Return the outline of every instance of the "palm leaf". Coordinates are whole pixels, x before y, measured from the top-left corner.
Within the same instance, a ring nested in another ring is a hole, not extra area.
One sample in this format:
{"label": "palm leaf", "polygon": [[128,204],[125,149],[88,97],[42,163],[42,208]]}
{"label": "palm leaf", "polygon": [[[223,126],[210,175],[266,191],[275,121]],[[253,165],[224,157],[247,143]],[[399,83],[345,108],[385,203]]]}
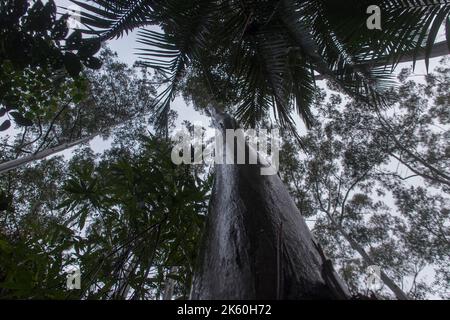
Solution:
{"label": "palm leaf", "polygon": [[157,1],[147,0],[138,0],[134,1],[118,0],[95,0],[93,5],[87,3],[82,1],[74,0],[69,0],[84,10],[80,14],[80,22],[89,27],[81,31],[86,33],[96,35],[105,40],[120,36],[136,28],[147,25],[156,23],[154,14]]}
{"label": "palm leaf", "polygon": [[[281,0],[277,1],[249,0],[230,1],[220,0],[169,0],[151,1],[147,0],[119,1],[95,0],[93,5],[77,0],[71,0],[85,10],[80,16],[87,27],[86,32],[106,38],[112,38],[139,27],[158,25],[162,32],[156,32],[147,28],[139,33],[139,43],[143,45],[138,51],[145,64],[156,69],[163,75],[168,86],[159,96],[157,110],[163,122],[178,89],[180,81],[190,65],[191,69],[220,84],[213,88],[216,97],[220,95],[227,96],[223,91],[231,90],[237,98],[236,115],[243,123],[254,125],[268,117],[269,110],[273,109],[274,113],[281,124],[295,131],[292,114],[295,110],[309,126],[313,121],[310,109],[314,95],[314,72],[319,73],[340,86],[349,95],[377,105],[383,105],[383,92],[393,85],[392,70],[403,57],[412,54],[414,60],[424,48],[427,67],[440,26],[446,23],[447,40],[450,38],[449,24],[450,0],[349,0],[345,1],[327,0]],[[369,5],[378,5],[382,11],[382,31],[370,30],[366,27],[366,10]]]}

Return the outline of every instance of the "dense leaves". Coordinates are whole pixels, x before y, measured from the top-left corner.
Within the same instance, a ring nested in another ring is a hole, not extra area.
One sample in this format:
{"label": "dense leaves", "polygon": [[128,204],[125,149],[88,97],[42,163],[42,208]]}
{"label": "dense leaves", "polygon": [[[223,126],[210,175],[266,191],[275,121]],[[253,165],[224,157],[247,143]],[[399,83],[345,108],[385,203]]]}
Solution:
{"label": "dense leaves", "polygon": [[[9,120],[13,119],[18,126],[31,126],[36,119],[38,114],[47,111],[42,106],[58,103],[58,97],[64,94],[72,84],[70,77],[78,78],[83,68],[82,63],[89,68],[96,69],[101,68],[101,62],[94,56],[100,48],[100,41],[93,39],[82,39],[81,33],[76,31],[70,33],[67,23],[68,15],[57,15],[56,6],[54,0],[46,1],[44,5],[41,0],[33,1],[21,0],[17,1],[7,0],[0,3],[0,105],[4,106]],[[33,95],[32,99],[26,99],[30,91]],[[9,128],[5,125],[0,127],[3,131]],[[9,110],[16,110],[14,114],[9,114]],[[0,116],[5,117],[4,112]]]}
{"label": "dense leaves", "polygon": [[[400,74],[401,87],[393,89],[392,67],[404,59],[414,61],[421,55],[428,65],[440,27],[445,23],[448,42],[449,0],[402,1],[264,0],[221,1],[215,0],[187,1],[71,1],[83,8],[79,18],[86,28],[70,31],[67,26],[68,15],[57,15],[54,1],[1,1],[0,16],[0,131],[8,130],[13,122],[23,129],[14,139],[2,138],[2,161],[11,160],[84,137],[92,137],[100,133],[107,138],[115,128],[111,147],[100,156],[88,148],[79,148],[68,161],[57,157],[3,174],[0,183],[0,296],[6,298],[38,298],[137,299],[188,298],[210,187],[210,177],[202,166],[175,166],[170,159],[171,142],[158,134],[168,137],[171,120],[170,104],[180,90],[201,111],[213,106],[234,113],[243,125],[268,127],[272,116],[286,129],[281,173],[303,216],[307,218],[329,257],[333,259],[353,294],[369,293],[365,282],[366,266],[377,263],[382,269],[384,286],[375,291],[378,297],[401,297],[404,291],[410,298],[448,297],[449,225],[449,68],[444,64],[421,83],[408,81],[409,69]],[[117,61],[109,49],[98,54],[103,41],[121,36],[137,28],[142,60],[140,72]],[[383,13],[382,32],[365,28],[367,5],[379,5]],[[66,273],[77,266],[82,270],[81,292],[66,290]],[[297,113],[311,130],[301,141],[307,153],[300,156],[294,117]],[[327,98],[315,85],[317,75],[329,79],[329,88],[348,95],[344,97],[336,91]],[[154,68],[158,83],[164,85],[157,98],[146,68]],[[148,122],[157,124],[154,137],[147,128]]]}
{"label": "dense leaves", "polygon": [[[440,26],[449,18],[450,2],[441,0],[411,1],[363,1],[359,0],[339,2],[333,0],[227,1],[214,0],[188,1],[93,1],[89,3],[73,1],[83,8],[81,17],[86,26],[85,33],[96,35],[101,39],[115,37],[139,27],[144,28],[139,33],[140,53],[146,64],[161,72],[168,86],[160,95],[158,102],[161,123],[166,122],[170,103],[178,89],[184,74],[197,71],[210,95],[210,103],[221,103],[220,97],[224,90],[233,91],[236,96],[236,114],[243,124],[253,125],[272,111],[282,125],[296,132],[292,116],[295,112],[300,115],[308,127],[313,121],[310,110],[313,100],[315,74],[319,74],[331,80],[352,96],[379,105],[384,105],[381,92],[390,88],[393,84],[389,69],[384,65],[395,65],[402,57],[409,56],[414,61],[424,48],[427,65]],[[382,30],[370,30],[366,27],[367,9],[371,5],[379,5],[383,14]],[[156,31],[155,24],[163,31]]]}
{"label": "dense leaves", "polygon": [[[449,119],[446,115],[450,104],[448,93],[450,88],[448,59],[444,59],[438,67],[421,82],[410,80],[411,70],[400,72],[401,86],[390,94],[391,109],[384,114],[376,113],[353,101],[345,102],[340,95],[333,93],[328,97],[323,93],[319,95],[317,107],[322,124],[313,127],[303,140],[308,154],[304,156],[299,156],[300,151],[296,143],[287,138],[281,153],[282,175],[303,215],[307,217],[317,238],[324,247],[326,252],[336,263],[343,278],[354,293],[375,290],[367,285],[367,266],[379,265],[389,278],[411,298],[440,297],[448,300],[448,268],[450,247],[449,210],[450,204],[448,182],[449,155],[447,151],[449,144]],[[392,297],[395,286],[385,283],[376,290],[379,296]]]}
{"label": "dense leaves", "polygon": [[[22,157],[26,154],[34,153],[84,138],[92,138],[97,135],[107,138],[113,130],[117,131],[122,127],[143,125],[152,110],[151,105],[155,95],[155,90],[150,81],[148,72],[143,68],[139,69],[129,67],[118,60],[116,55],[110,49],[104,49],[99,55],[103,61],[102,67],[98,70],[87,71],[84,76],[61,85],[61,90],[57,96],[40,95],[40,89],[32,87],[30,92],[21,94],[20,98],[24,105],[30,100],[40,104],[34,109],[33,117],[37,120],[37,125],[25,128],[13,138],[6,138],[2,140],[1,147],[15,150],[15,153],[5,153],[0,156],[3,161],[11,160]],[[50,89],[53,84],[52,80],[43,78],[43,75],[29,75],[36,85]],[[9,116],[22,125],[30,126],[31,122],[16,111],[10,111]]]}
{"label": "dense leaves", "polygon": [[[208,178],[199,176],[186,166],[175,166],[170,159],[170,145],[156,138],[140,136],[135,138],[133,148],[113,148],[99,158],[89,150],[80,149],[67,165],[58,159],[43,162],[39,167],[18,171],[6,181],[2,181],[2,185],[13,197],[13,206],[2,211],[0,249],[0,292],[2,297],[25,298],[64,298],[68,297],[101,299],[112,298],[120,299],[133,297],[138,299],[161,298],[162,290],[174,279],[175,296],[187,298],[197,251],[197,244],[202,228],[207,206]],[[65,285],[66,271],[77,265],[82,273],[82,291],[68,291]]]}

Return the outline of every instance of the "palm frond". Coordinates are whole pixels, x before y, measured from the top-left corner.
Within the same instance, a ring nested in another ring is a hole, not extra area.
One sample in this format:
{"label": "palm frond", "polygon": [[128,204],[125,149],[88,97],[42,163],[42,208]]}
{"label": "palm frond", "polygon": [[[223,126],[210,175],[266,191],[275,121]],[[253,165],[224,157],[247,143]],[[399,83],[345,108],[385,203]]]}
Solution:
{"label": "palm frond", "polygon": [[212,14],[216,10],[213,1],[209,0],[197,1],[195,6],[186,7],[186,1],[177,5],[175,4],[181,1],[174,1],[175,3],[166,2],[165,9],[170,11],[170,17],[177,23],[171,24],[160,24],[164,31],[163,33],[145,29],[138,32],[138,42],[145,46],[138,49],[140,57],[143,59],[142,63],[159,71],[166,78],[167,87],[157,98],[155,102],[155,108],[158,119],[157,124],[159,128],[167,128],[167,116],[170,109],[170,105],[177,93],[179,83],[182,78],[187,67],[192,59],[201,60],[202,52],[206,51],[207,45],[206,40],[209,35],[209,30],[208,26],[213,23]]}
{"label": "palm frond", "polygon": [[157,7],[157,1],[149,0],[137,0],[133,1],[121,0],[94,0],[92,5],[82,1],[74,0],[69,0],[84,10],[80,14],[80,22],[88,28],[81,30],[85,33],[98,36],[105,40],[121,36],[125,33],[127,33],[136,28],[156,23],[154,14]]}
{"label": "palm frond", "polygon": [[[314,95],[314,72],[318,72],[337,84],[351,96],[382,105],[384,91],[394,85],[392,71],[399,61],[408,54],[415,58],[424,49],[427,67],[439,29],[445,22],[447,39],[450,40],[450,0],[281,0],[277,1],[257,0],[228,1],[224,0],[142,0],[126,1],[94,0],[92,4],[76,0],[70,0],[84,9],[81,15],[82,21],[87,27],[85,32],[105,38],[117,37],[133,29],[143,27],[147,29],[139,32],[139,43],[143,45],[138,51],[145,64],[157,70],[163,75],[168,86],[159,96],[157,110],[163,122],[178,89],[178,85],[189,65],[199,67],[207,78],[222,83],[214,89],[216,95],[228,96],[223,91],[233,91],[236,98],[236,116],[245,124],[254,125],[267,117],[271,108],[281,124],[296,131],[292,115],[295,110],[308,126],[313,122],[311,109]],[[367,15],[366,10],[369,5],[378,5],[382,12],[382,30],[369,30],[366,25]],[[148,25],[157,25],[162,32],[148,29]]]}

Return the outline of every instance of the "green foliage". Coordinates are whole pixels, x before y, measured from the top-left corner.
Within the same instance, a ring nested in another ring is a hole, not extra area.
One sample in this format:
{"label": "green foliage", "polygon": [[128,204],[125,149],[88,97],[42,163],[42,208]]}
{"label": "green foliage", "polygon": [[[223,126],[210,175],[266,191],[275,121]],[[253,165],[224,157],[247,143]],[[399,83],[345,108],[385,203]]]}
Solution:
{"label": "green foliage", "polygon": [[[104,48],[99,55],[103,62],[102,67],[98,70],[86,71],[83,77],[66,80],[62,79],[57,85],[57,90],[53,79],[46,78],[44,73],[32,73],[27,76],[27,82],[22,84],[20,76],[8,79],[17,91],[19,110],[26,111],[27,118],[22,119],[21,112],[11,111],[5,116],[14,117],[21,125],[30,124],[28,118],[33,119],[35,125],[28,127],[23,127],[21,132],[16,135],[15,139],[4,139],[2,146],[16,153],[6,152],[2,154],[2,160],[14,159],[27,153],[34,153],[69,142],[97,134],[102,134],[103,138],[109,137],[112,131],[118,132],[128,127],[144,126],[152,110],[151,105],[155,95],[155,90],[149,79],[149,75],[145,68],[132,68],[123,63],[118,61],[117,56],[111,50]],[[12,69],[10,75],[16,75]]]}
{"label": "green foliage", "polygon": [[[9,129],[12,120],[24,129],[11,146],[7,138],[1,142],[9,149],[0,155],[3,161],[100,132],[108,137],[112,127],[116,129],[112,148],[99,157],[89,149],[78,149],[69,162],[56,158],[3,175],[0,184],[0,296],[6,298],[158,299],[175,282],[175,298],[187,298],[197,254],[197,245],[204,223],[211,182],[203,167],[175,166],[170,159],[171,143],[158,137],[149,137],[145,130],[148,121],[167,127],[171,119],[170,104],[179,90],[201,110],[213,104],[233,112],[244,125],[266,126],[272,112],[286,131],[282,174],[303,216],[314,221],[314,231],[354,294],[365,290],[363,273],[369,261],[356,255],[354,242],[398,284],[407,284],[409,297],[422,298],[429,294],[444,294],[448,286],[448,249],[449,130],[434,131],[433,126],[449,128],[449,67],[443,66],[422,85],[407,81],[409,71],[402,72],[399,90],[389,90],[393,85],[390,69],[404,56],[416,57],[424,47],[427,65],[439,28],[445,20],[448,40],[450,3],[446,0],[405,1],[359,0],[340,2],[334,0],[278,1],[71,1],[83,8],[80,19],[87,29],[68,32],[66,15],[57,18],[54,1],[2,1],[0,8],[0,132]],[[110,50],[101,51],[100,59],[95,57],[103,41],[117,37],[143,26],[139,34],[142,74],[118,62]],[[357,99],[343,106],[343,98],[335,93],[327,100],[315,87],[316,73],[330,79],[330,89],[337,89]],[[298,144],[288,136],[297,134],[292,115],[299,114],[311,130],[302,142],[309,154],[298,158]],[[367,5],[380,5],[384,17],[382,33],[365,28]],[[66,270],[79,265],[82,276],[82,291],[66,291],[65,282]],[[153,67],[160,83],[168,86],[156,98],[145,67]],[[387,116],[374,107],[399,104],[399,113]],[[390,167],[394,159],[414,174],[406,177]],[[435,272],[434,283],[426,282],[420,276],[427,267]],[[431,189],[408,185],[405,181],[416,178]],[[393,296],[383,287],[377,294],[388,297]],[[161,32],[144,28],[157,25]],[[386,196],[395,202],[387,205]]]}
{"label": "green foliage", "polygon": [[90,68],[97,69],[101,67],[101,62],[93,56],[100,48],[100,41],[93,39],[83,39],[80,33],[75,31],[68,37],[69,31],[67,24],[68,14],[57,18],[56,6],[53,0],[47,1],[44,5],[41,0],[33,1],[1,1],[0,8],[1,23],[0,27],[0,105],[3,105],[1,117],[8,116],[7,120],[1,121],[0,131],[8,130],[11,118],[19,126],[31,126],[41,114],[54,114],[56,105],[61,104],[61,99],[77,81],[83,68],[82,63]]}
{"label": "green foliage", "polygon": [[[360,103],[354,101],[346,102],[334,92],[328,98],[323,92],[317,96],[317,108],[322,124],[314,126],[303,139],[307,155],[301,155],[298,145],[287,136],[281,152],[281,174],[302,213],[310,223],[316,236],[334,262],[353,293],[367,292],[366,279],[366,267],[373,263],[381,266],[385,273],[412,298],[439,297],[448,299],[449,228],[449,209],[450,205],[448,171],[450,158],[448,153],[449,139],[448,95],[450,83],[448,60],[444,58],[433,74],[427,75],[422,83],[408,79],[412,72],[405,70],[399,75],[403,85],[389,93],[390,112],[380,114],[364,108]],[[359,254],[348,239],[352,239],[373,261],[368,261]],[[385,287],[376,292],[379,296],[390,298],[393,294]]]}
{"label": "green foliage", "polygon": [[[146,65],[153,67],[162,74],[167,87],[159,96],[157,110],[160,124],[167,122],[167,112],[185,74],[195,73],[208,90],[210,103],[220,104],[225,91],[232,91],[236,99],[236,115],[244,125],[253,125],[267,117],[272,109],[281,125],[296,133],[292,116],[295,112],[303,118],[308,127],[313,124],[310,108],[313,102],[315,82],[315,72],[325,76],[352,96],[383,106],[382,92],[390,88],[394,83],[385,65],[395,66],[398,60],[407,54],[415,58],[421,49],[425,47],[427,63],[440,26],[449,17],[450,1],[427,0],[422,3],[414,1],[346,1],[342,3],[330,0],[230,1],[213,0],[191,1],[172,0],[156,2],[143,1],[87,2],[73,1],[84,9],[80,16],[88,28],[82,32],[95,35],[102,39],[118,37],[131,30],[140,27],[138,42],[144,46],[139,51]],[[369,30],[366,26],[366,10],[369,5],[379,5],[383,13],[383,31]],[[144,28],[158,24],[162,32]]]}
{"label": "green foliage", "polygon": [[70,263],[69,259],[65,258],[63,250],[69,249],[71,245],[71,239],[73,232],[55,221],[45,222],[41,219],[40,221],[28,222],[21,231],[21,236],[12,239],[0,234],[0,293],[2,298],[27,299],[61,299],[65,297],[66,276],[63,271]]}
{"label": "green foliage", "polygon": [[[39,168],[29,169],[38,174],[32,178],[28,175],[13,180],[17,186],[1,185],[14,191],[14,209],[7,209],[7,219],[1,220],[0,229],[2,233],[0,257],[0,284],[2,297],[27,298],[51,298],[55,299],[71,297],[94,299],[114,298],[119,299],[134,297],[139,299],[158,298],[170,278],[176,280],[175,295],[180,298],[187,298],[197,253],[197,244],[203,227],[211,181],[189,167],[173,165],[170,156],[171,144],[157,138],[140,136],[134,140],[135,149],[114,148],[105,153],[99,160],[90,150],[82,149],[69,161],[68,166],[58,165],[61,174],[49,176],[49,186],[29,185],[31,180],[41,184],[46,172]],[[80,266],[82,277],[82,291],[68,291],[65,287],[65,272],[69,266]],[[45,170],[52,172],[52,163],[43,163]],[[55,185],[54,193],[48,193],[48,187]],[[42,210],[47,207],[51,208],[51,216]],[[32,204],[39,201],[39,208]],[[39,198],[35,200],[32,194],[36,194]]]}
{"label": "green foliage", "polygon": [[56,202],[63,177],[64,164],[58,157],[31,168],[25,169],[5,177],[0,184],[2,199],[6,200],[7,205],[1,208],[0,213],[0,294],[2,298],[26,299],[30,298],[37,299],[59,299],[65,297],[66,277],[64,270],[73,263],[67,252],[73,242],[74,232],[66,227],[62,217],[55,213]]}

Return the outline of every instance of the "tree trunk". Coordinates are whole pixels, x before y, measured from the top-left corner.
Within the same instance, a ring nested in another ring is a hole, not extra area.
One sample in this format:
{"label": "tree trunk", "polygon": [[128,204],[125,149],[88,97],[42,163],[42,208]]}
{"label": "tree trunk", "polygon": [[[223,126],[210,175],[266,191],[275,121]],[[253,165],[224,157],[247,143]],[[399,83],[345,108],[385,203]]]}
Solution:
{"label": "tree trunk", "polygon": [[[170,278],[166,275],[165,285],[162,299],[165,300],[172,300],[174,292],[176,282],[174,279]],[[169,270],[169,274],[172,274],[178,271],[176,267],[170,267]]]}
{"label": "tree trunk", "polygon": [[94,134],[87,137],[67,143],[62,144],[52,148],[47,149],[31,155],[5,162],[0,164],[0,174],[4,173],[17,168],[28,163],[45,158],[56,153],[60,152],[77,145],[83,143],[88,142],[99,134]]}
{"label": "tree trunk", "polygon": [[[207,222],[196,273],[192,286],[191,299],[348,299],[350,295],[332,267],[331,262],[324,256],[323,252],[312,236],[295,204],[278,175],[264,176],[260,173],[261,165],[215,164],[215,179]],[[225,114],[212,111],[217,130],[236,129],[236,125],[233,119]],[[224,142],[224,150],[228,146]]]}
{"label": "tree trunk", "polygon": [[[367,266],[376,265],[376,264],[372,259],[366,252],[362,246],[358,243],[344,230],[342,226],[338,223],[329,215],[332,222],[336,227],[342,235],[349,243],[354,250],[358,252],[363,259]],[[398,300],[408,300],[408,296],[404,293],[402,289],[396,285],[396,284],[385,272],[381,270],[380,275],[381,280],[395,295]]]}

